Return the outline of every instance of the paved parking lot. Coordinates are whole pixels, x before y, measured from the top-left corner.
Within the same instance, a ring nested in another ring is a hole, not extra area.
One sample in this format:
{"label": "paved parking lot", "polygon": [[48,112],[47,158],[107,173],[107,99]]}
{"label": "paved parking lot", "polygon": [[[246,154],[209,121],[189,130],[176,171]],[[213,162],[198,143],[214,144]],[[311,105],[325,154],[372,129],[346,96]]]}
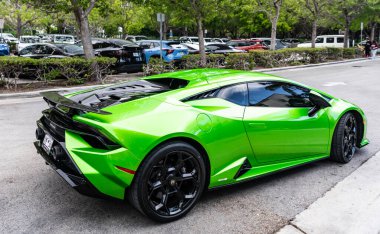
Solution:
{"label": "paved parking lot", "polygon": [[41,232],[67,233],[72,232],[97,233],[102,232],[155,233],[159,232],[174,233],[228,233],[232,232],[245,233],[272,233],[282,227],[297,214],[303,210],[332,187],[356,169],[380,148],[380,124],[376,124],[380,117],[380,61],[367,61],[339,65],[275,72],[275,74],[308,84],[341,98],[354,102],[363,108],[368,118],[369,126],[367,137],[372,141],[369,146],[359,151],[351,163],[342,165],[325,160],[239,185],[223,189],[207,192],[196,207],[185,218],[169,224],[158,224],[147,219],[124,202],[96,199],[83,196],[74,191],[52,170],[45,164],[32,145],[34,138],[35,122],[46,105],[39,99],[20,100],[10,102],[6,100],[0,101],[0,233]]}

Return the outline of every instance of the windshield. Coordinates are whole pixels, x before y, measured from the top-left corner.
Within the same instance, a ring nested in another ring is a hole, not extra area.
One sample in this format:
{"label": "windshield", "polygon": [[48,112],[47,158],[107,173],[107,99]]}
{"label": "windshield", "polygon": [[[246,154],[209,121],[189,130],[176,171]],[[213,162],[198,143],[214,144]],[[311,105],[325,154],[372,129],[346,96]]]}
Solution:
{"label": "windshield", "polygon": [[84,54],[83,48],[79,46],[75,45],[66,45],[62,47],[61,47],[66,53],[75,54]]}
{"label": "windshield", "polygon": [[41,41],[42,40],[38,37],[21,37],[20,39],[20,43],[40,43]]}
{"label": "windshield", "polygon": [[74,37],[72,36],[56,35],[54,38],[54,42],[59,43],[73,43],[74,41]]}

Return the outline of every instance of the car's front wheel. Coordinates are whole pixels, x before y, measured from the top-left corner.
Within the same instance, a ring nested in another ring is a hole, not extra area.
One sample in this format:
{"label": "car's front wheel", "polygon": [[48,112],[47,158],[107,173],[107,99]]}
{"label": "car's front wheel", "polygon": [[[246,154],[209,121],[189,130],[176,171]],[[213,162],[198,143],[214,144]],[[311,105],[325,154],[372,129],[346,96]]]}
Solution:
{"label": "car's front wheel", "polygon": [[157,221],[164,222],[169,222],[180,218],[188,213],[194,206],[199,199],[205,186],[206,177],[206,171],[205,164],[201,155],[198,150],[189,144],[182,142],[173,142],[160,146],[147,156],[137,173],[129,192],[129,200],[140,212]]}
{"label": "car's front wheel", "polygon": [[342,116],[338,123],[334,132],[331,153],[331,159],[337,162],[344,163],[348,163],[352,159],[354,155],[356,150],[357,138],[357,122],[355,116],[351,113],[347,113]]}

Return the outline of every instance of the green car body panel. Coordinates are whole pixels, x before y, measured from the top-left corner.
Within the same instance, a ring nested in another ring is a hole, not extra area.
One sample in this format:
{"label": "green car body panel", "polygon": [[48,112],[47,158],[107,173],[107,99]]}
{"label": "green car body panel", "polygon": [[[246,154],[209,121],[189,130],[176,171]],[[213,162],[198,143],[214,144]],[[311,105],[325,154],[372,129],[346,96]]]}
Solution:
{"label": "green car body panel", "polygon": [[[193,144],[203,153],[209,169],[208,188],[215,188],[240,182],[273,172],[329,157],[334,130],[341,116],[351,110],[361,116],[363,124],[363,135],[360,146],[368,144],[366,137],[366,118],[362,110],[355,105],[299,83],[267,74],[219,69],[197,69],[151,76],[143,79],[150,80],[168,78],[176,78],[188,81],[187,87],[177,89],[106,107],[101,109],[112,114],[107,115],[88,112],[80,115],[75,115],[73,119],[98,130],[112,141],[118,144],[119,148],[107,150],[94,148],[75,132],[65,131],[65,141],[67,150],[77,166],[88,180],[102,193],[120,199],[124,199],[126,190],[130,185],[142,162],[156,146],[168,141],[181,140]],[[227,85],[261,80],[285,82],[305,87],[328,98],[331,106],[321,110],[311,117],[306,116],[310,108],[282,108],[241,106],[219,98],[212,98],[188,101],[181,101],[187,98],[203,92]],[[250,162],[251,168],[241,176],[234,178],[246,160]],[[82,91],[65,96],[70,97],[89,91]],[[134,171],[128,174],[119,167]]]}

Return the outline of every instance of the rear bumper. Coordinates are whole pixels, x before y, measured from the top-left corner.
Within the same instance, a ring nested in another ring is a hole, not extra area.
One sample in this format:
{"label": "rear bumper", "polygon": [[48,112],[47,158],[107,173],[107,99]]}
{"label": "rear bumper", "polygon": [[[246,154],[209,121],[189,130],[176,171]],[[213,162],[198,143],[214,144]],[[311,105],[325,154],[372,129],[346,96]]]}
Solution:
{"label": "rear bumper", "polygon": [[[93,197],[102,198],[109,197],[102,193],[93,186],[86,178],[79,169],[67,151],[64,143],[60,142],[53,136],[54,144],[60,145],[64,151],[64,155],[62,160],[58,161],[50,154],[46,153],[46,151],[42,148],[40,139],[34,142],[34,146],[36,147],[38,153],[40,154],[47,164],[51,166],[70,186],[80,193],[84,195]],[[38,123],[38,127],[43,130],[44,135],[48,132],[43,125],[39,124]]]}

